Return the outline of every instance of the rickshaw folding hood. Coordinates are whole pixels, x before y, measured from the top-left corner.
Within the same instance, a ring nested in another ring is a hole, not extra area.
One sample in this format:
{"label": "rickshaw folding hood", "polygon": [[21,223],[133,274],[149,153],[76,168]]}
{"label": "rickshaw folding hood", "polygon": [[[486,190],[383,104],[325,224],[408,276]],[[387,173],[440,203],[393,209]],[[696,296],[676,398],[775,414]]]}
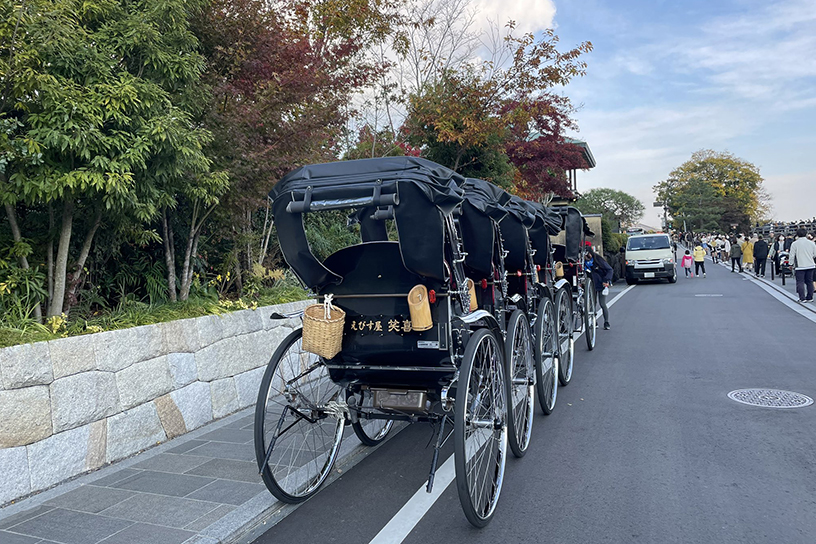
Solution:
{"label": "rickshaw folding hood", "polygon": [[580,211],[576,208],[569,206],[561,209],[565,219],[564,228],[566,232],[565,240],[566,252],[566,257],[568,260],[575,261],[579,259],[581,255],[581,245],[585,236],[594,236],[594,233],[590,230],[586,221]]}
{"label": "rickshaw folding hood", "polygon": [[506,209],[501,203],[506,194],[502,189],[484,180],[473,178],[467,178],[461,186],[465,192],[465,201],[462,206],[462,215],[459,221],[462,239],[466,254],[465,263],[469,268],[487,278],[492,276],[494,261],[502,258],[496,250],[496,228],[498,224],[508,213]]}
{"label": "rickshaw folding hood", "polygon": [[528,231],[531,244],[535,250],[534,263],[543,266],[548,265],[551,245],[550,235],[558,235],[563,229],[564,221],[564,217],[560,214],[538,203],[528,201],[535,210],[536,222]]}
{"label": "rickshaw folding hood", "polygon": [[534,224],[536,220],[536,211],[531,203],[517,196],[504,193],[507,195],[502,203],[509,213],[527,229],[531,228]]}
{"label": "rickshaw folding hood", "polygon": [[509,200],[509,195],[504,190],[493,184],[484,180],[473,178],[466,178],[461,186],[465,192],[464,196],[466,201],[470,203],[477,210],[497,222],[504,218],[509,211],[502,205],[502,200]]}
{"label": "rickshaw folding hood", "polygon": [[[463,191],[458,185],[465,180],[459,174],[434,162],[415,157],[387,157],[302,166],[285,175],[268,194],[272,200],[272,212],[278,232],[281,248],[287,262],[306,286],[318,291],[328,285],[341,283],[343,278],[323,265],[310,251],[305,233],[302,213],[286,211],[289,203],[305,201],[308,192],[313,203],[324,202],[339,204],[357,199],[371,198],[373,194],[392,195],[399,201],[393,206],[404,266],[414,273],[441,281],[445,278],[444,259],[444,218],[464,201]],[[350,207],[377,207],[376,203]]]}
{"label": "rickshaw folding hood", "polygon": [[529,202],[536,212],[536,222],[533,228],[536,230],[541,229],[545,229],[549,235],[558,235],[564,228],[564,217],[555,211],[537,202]]}

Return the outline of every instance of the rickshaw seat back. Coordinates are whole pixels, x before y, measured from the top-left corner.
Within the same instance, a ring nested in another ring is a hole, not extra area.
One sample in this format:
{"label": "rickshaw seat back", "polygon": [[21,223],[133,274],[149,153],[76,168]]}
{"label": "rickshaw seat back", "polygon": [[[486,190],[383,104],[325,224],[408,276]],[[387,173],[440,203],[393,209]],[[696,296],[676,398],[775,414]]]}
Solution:
{"label": "rickshaw seat back", "polygon": [[[428,283],[422,277],[408,270],[403,263],[399,243],[394,241],[377,241],[353,245],[342,249],[329,256],[324,262],[325,266],[341,276],[342,280],[339,284],[326,286],[319,294],[331,293],[337,295],[384,294],[406,293],[418,283]],[[387,298],[370,300],[391,300]],[[404,307],[407,311],[407,300]],[[350,301],[355,299],[343,298]]]}
{"label": "rickshaw seat back", "polygon": [[467,254],[465,262],[466,266],[480,278],[491,278],[494,268],[501,256],[495,255],[496,246],[494,221],[489,217],[479,213],[467,200],[463,204],[463,214],[459,220],[462,236],[463,249]]}
{"label": "rickshaw seat back", "polygon": [[566,262],[566,247],[561,244],[553,244],[553,251],[554,249],[553,258],[554,261]]}
{"label": "rickshaw seat back", "polygon": [[[333,360],[333,364],[349,364],[351,370],[355,364],[374,364],[382,366],[414,366],[418,365],[439,366],[448,352],[426,347],[440,340],[440,325],[447,323],[446,303],[441,301],[430,305],[434,326],[426,331],[413,331],[406,293],[417,284],[425,285],[429,290],[441,291],[442,285],[407,270],[402,261],[399,244],[395,242],[370,242],[344,248],[328,257],[324,263],[343,277],[342,283],[325,287],[319,294],[332,294],[336,296],[333,303],[347,312],[342,351]],[[366,295],[386,295],[381,297],[372,297]]]}
{"label": "rickshaw seat back", "polygon": [[500,229],[504,248],[507,252],[507,256],[505,259],[505,268],[510,274],[518,270],[525,271],[527,267],[527,251],[528,235],[527,230],[521,222],[511,215],[509,215],[500,222]]}

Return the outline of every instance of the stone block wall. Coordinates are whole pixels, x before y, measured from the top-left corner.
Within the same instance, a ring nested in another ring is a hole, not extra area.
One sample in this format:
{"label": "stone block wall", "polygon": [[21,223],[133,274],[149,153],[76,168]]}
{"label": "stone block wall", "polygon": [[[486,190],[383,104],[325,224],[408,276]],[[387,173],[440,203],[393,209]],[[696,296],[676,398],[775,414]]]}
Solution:
{"label": "stone block wall", "polygon": [[273,320],[268,317],[274,312],[285,313],[304,308],[308,303],[304,301],[224,314],[176,321],[0,349],[0,505],[127,456],[254,404],[264,369],[276,347],[301,321],[297,319]]}

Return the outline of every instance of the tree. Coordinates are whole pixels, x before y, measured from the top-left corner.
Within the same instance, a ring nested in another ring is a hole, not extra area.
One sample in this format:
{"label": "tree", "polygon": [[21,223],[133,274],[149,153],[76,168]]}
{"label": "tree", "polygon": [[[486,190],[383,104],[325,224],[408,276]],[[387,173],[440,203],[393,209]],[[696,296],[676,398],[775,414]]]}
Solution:
{"label": "tree", "polygon": [[515,113],[511,129],[511,138],[505,148],[509,158],[518,171],[515,183],[519,194],[531,200],[542,201],[551,193],[565,198],[572,198],[573,195],[567,175],[568,170],[588,168],[583,151],[580,147],[565,140],[564,135],[567,129],[578,129],[570,115],[572,109],[568,99],[564,96],[548,93],[535,99],[523,102],[515,101],[507,104],[504,108]]}
{"label": "tree", "polygon": [[[11,205],[40,206],[59,210],[59,224],[48,315],[58,315],[66,309],[80,282],[96,233],[108,217],[130,214],[142,223],[156,216],[158,205],[157,175],[165,175],[167,163],[157,156],[175,156],[191,181],[207,173],[209,165],[200,144],[209,137],[206,131],[194,126],[187,106],[190,89],[196,89],[203,65],[195,37],[189,32],[189,16],[202,5],[197,1],[169,0],[157,3],[140,3],[93,0],[35,0],[22,3],[16,12],[5,11],[4,29],[14,26],[14,35],[25,36],[26,57],[18,62],[16,41],[4,42],[2,56],[13,59],[3,69],[2,119],[11,130],[4,150],[3,201]],[[77,237],[75,225],[84,229]]]}
{"label": "tree", "polygon": [[595,188],[586,192],[575,202],[575,206],[584,213],[599,213],[612,224],[618,224],[622,227],[631,226],[643,217],[645,210],[643,203],[633,196],[625,192],[608,188]]}
{"label": "tree", "polygon": [[[447,165],[464,175],[475,175],[505,186],[516,179],[516,170],[505,149],[509,142],[524,138],[524,132],[537,118],[542,126],[546,125],[543,118],[558,107],[560,113],[571,111],[568,100],[557,100],[546,93],[547,89],[568,83],[573,77],[585,74],[587,64],[579,57],[593,48],[589,41],[563,53],[557,50],[558,37],[549,29],[538,39],[532,34],[514,36],[511,22],[507,32],[490,59],[479,64],[469,64],[447,69],[410,95],[408,115],[404,127],[409,143],[422,149],[423,155]],[[544,107],[545,102],[551,106],[550,110]],[[563,121],[553,125],[563,127]]]}
{"label": "tree", "polygon": [[272,227],[265,198],[272,186],[286,172],[299,165],[336,159],[347,121],[353,112],[349,106],[353,94],[371,84],[384,69],[382,63],[370,55],[370,50],[391,37],[398,13],[395,0],[340,0],[336,1],[304,0],[272,3],[261,0],[214,0],[195,22],[195,31],[202,43],[202,50],[210,62],[203,79],[212,90],[214,98],[202,117],[202,122],[215,136],[206,150],[218,169],[228,172],[231,188],[214,214],[219,228],[219,238],[232,241],[230,261],[238,279],[242,269],[251,271],[254,263],[262,264],[267,254]]}
{"label": "tree", "polygon": [[701,222],[717,227],[719,231],[730,232],[734,223],[742,230],[749,229],[752,223],[764,219],[770,208],[770,199],[764,189],[762,176],[756,166],[727,152],[718,152],[711,150],[700,150],[692,154],[691,159],[672,171],[668,179],[657,184],[654,188],[659,201],[665,202],[675,220],[675,227],[686,217],[687,226]]}
{"label": "tree", "polygon": [[720,222],[724,209],[722,204],[724,197],[718,194],[713,186],[700,179],[690,179],[681,194],[676,196],[675,203],[678,208],[674,218],[674,227],[678,228],[685,224],[688,229],[700,232],[703,231],[716,230],[720,229]]}

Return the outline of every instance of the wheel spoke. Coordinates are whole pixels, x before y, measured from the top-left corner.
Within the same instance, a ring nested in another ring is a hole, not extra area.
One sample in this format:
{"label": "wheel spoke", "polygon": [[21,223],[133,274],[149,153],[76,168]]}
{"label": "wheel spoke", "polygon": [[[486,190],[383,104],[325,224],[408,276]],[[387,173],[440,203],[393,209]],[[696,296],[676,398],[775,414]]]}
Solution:
{"label": "wheel spoke", "polygon": [[[331,381],[327,369],[319,357],[302,350],[300,334],[286,340],[270,364],[263,382],[266,386],[264,403],[256,412],[256,441],[262,436],[261,443],[256,443],[256,451],[263,449],[265,456],[261,462],[263,479],[268,488],[281,500],[297,503],[313,493],[325,479],[337,453],[342,435],[343,422],[326,411],[326,405],[340,403],[340,388]],[[283,413],[288,411],[296,416],[287,420],[286,425],[279,426]]]}

